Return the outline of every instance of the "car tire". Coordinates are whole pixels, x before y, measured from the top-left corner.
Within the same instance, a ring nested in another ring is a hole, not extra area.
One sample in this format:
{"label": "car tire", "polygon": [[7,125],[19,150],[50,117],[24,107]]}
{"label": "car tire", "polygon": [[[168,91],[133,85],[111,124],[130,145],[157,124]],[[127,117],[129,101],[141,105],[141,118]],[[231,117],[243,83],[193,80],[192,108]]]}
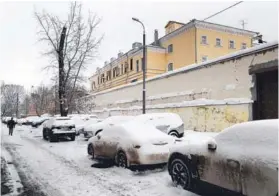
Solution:
{"label": "car tire", "polygon": [[116,160],[116,164],[118,167],[127,168],[128,168],[128,162],[126,154],[122,151],[120,151],[117,153]]}
{"label": "car tire", "polygon": [[168,135],[175,137],[177,137],[178,139],[179,135],[177,131],[170,131]]}
{"label": "car tire", "polygon": [[90,143],[87,148],[87,152],[89,156],[90,154],[94,159],[94,149],[93,144]]}
{"label": "car tire", "polygon": [[43,130],[43,139],[46,140],[47,140],[46,130],[44,128]]}
{"label": "car tire", "polygon": [[169,168],[169,173],[171,177],[173,182],[176,186],[180,186],[184,189],[187,190],[191,190],[192,186],[192,173],[189,166],[189,160],[185,157],[182,155],[172,158]]}
{"label": "car tire", "polygon": [[75,141],[75,139],[76,135],[74,134],[73,134],[70,136],[71,140],[71,141]]}

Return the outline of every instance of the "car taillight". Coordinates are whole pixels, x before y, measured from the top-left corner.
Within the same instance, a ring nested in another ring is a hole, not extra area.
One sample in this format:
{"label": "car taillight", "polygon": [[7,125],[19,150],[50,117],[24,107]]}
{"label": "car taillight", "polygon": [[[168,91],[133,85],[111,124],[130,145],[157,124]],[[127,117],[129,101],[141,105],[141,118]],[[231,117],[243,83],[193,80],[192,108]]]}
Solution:
{"label": "car taillight", "polygon": [[134,148],[138,149],[142,146],[139,145],[134,145]]}

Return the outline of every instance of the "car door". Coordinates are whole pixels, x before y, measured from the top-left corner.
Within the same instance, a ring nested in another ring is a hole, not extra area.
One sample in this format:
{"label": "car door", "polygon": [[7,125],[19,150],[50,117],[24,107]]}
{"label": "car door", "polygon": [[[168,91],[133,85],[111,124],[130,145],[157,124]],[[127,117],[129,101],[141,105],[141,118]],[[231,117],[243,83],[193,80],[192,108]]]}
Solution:
{"label": "car door", "polygon": [[94,146],[98,152],[96,152],[96,155],[106,158],[113,159],[116,151],[117,146],[117,142],[116,135],[118,134],[115,134],[113,128],[112,130],[111,126],[107,126],[101,132],[97,134],[97,141],[95,142],[95,146]]}
{"label": "car door", "polygon": [[240,168],[240,163],[236,159],[238,158],[231,156],[226,156],[229,154],[224,154],[224,152],[219,152],[218,147],[215,152],[209,152],[208,154],[204,155],[198,155],[197,158],[197,163],[198,161],[197,167],[198,175],[199,179],[210,184],[218,186],[221,189],[219,190],[226,189],[234,192],[241,193],[242,189]]}

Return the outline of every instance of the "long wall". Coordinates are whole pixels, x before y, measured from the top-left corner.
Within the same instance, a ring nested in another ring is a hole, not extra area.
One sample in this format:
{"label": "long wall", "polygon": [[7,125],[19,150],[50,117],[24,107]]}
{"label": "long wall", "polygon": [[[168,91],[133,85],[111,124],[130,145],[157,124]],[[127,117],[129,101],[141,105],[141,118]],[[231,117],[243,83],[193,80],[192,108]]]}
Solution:
{"label": "long wall", "polygon": [[[254,85],[252,77],[247,70],[254,65],[271,61],[278,59],[278,43],[270,43],[231,54],[201,64],[193,65],[151,78],[147,80],[147,112],[174,112],[179,114],[182,118],[185,124],[185,129],[193,129],[199,131],[219,131],[233,124],[250,120],[252,119],[252,104],[253,102],[251,90]],[[95,103],[93,112],[97,113],[101,117],[106,117],[112,115],[135,115],[141,113],[142,97],[142,82],[137,82],[123,87],[111,89],[86,97]]]}

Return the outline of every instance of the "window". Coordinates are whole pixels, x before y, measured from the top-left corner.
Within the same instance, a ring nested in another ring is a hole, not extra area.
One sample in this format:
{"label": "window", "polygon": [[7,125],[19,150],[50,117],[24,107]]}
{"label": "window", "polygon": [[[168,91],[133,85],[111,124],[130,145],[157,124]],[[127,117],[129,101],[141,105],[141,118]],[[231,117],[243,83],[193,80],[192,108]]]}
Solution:
{"label": "window", "polygon": [[246,43],[242,43],[241,49],[246,49],[247,48],[247,44]]}
{"label": "window", "polygon": [[139,60],[136,61],[136,67],[138,73],[139,71]]}
{"label": "window", "polygon": [[100,77],[98,75],[98,84],[100,84]]}
{"label": "window", "polygon": [[229,43],[229,48],[231,49],[235,49],[235,45],[234,41],[230,40]]}
{"label": "window", "polygon": [[121,73],[122,75],[124,71],[123,67],[123,63],[121,66]]}
{"label": "window", "polygon": [[217,47],[221,47],[221,39],[220,38],[216,38],[216,45]]}
{"label": "window", "polygon": [[202,56],[202,62],[208,61],[207,60],[207,56]]}
{"label": "window", "polygon": [[202,36],[201,41],[202,44],[207,44],[207,37],[206,36]]}
{"label": "window", "polygon": [[129,67],[127,62],[125,62],[124,69],[124,73],[127,73],[128,71],[128,67]]}
{"label": "window", "polygon": [[131,83],[138,81],[136,80],[138,79],[135,79],[131,80]]}
{"label": "window", "polygon": [[168,53],[172,53],[173,51],[173,44],[169,44],[171,45],[168,45]]}
{"label": "window", "polygon": [[130,69],[132,72],[133,68],[133,59],[130,59]]}
{"label": "window", "polygon": [[103,73],[101,76],[101,83],[104,83],[105,81],[105,77]]}
{"label": "window", "polygon": [[107,81],[111,79],[111,70],[109,71],[107,71]]}
{"label": "window", "polygon": [[169,63],[168,66],[168,71],[172,71],[173,69],[173,63]]}

